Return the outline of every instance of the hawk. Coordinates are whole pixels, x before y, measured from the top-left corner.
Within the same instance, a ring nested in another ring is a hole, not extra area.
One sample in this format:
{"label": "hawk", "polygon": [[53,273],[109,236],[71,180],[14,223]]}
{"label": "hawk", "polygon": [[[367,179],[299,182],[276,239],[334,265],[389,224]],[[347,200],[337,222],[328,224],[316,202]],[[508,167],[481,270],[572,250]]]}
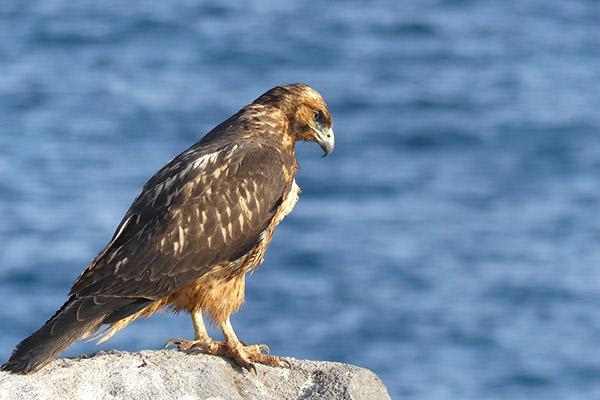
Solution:
{"label": "hawk", "polygon": [[[169,162],[149,179],[123,218],[111,240],[75,281],[65,304],[37,331],[20,343],[2,369],[16,373],[36,372],[77,341],[93,334],[106,324],[101,341],[106,340],[137,318],[149,316],[163,308],[191,314],[195,335],[193,340],[172,339],[166,342],[181,349],[195,348],[204,353],[228,357],[245,370],[255,369],[253,362],[284,367],[285,361],[269,354],[266,345],[247,345],[236,337],[229,318],[244,301],[245,275],[260,265],[277,226],[296,204],[300,190],[294,179],[298,166],[295,156],[295,142],[314,141],[323,149],[325,157],[335,148],[331,114],[321,95],[307,84],[298,83],[274,87],[207,133],[203,138]],[[210,339],[202,316],[208,317],[223,330],[224,341]]]}

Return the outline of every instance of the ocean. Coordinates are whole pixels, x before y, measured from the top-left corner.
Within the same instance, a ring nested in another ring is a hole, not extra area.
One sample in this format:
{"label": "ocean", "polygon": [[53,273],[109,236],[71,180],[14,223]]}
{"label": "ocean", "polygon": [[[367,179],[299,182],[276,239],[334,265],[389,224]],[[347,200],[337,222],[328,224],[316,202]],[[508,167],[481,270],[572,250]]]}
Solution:
{"label": "ocean", "polygon": [[[298,182],[303,191],[296,209],[278,228],[264,263],[248,280],[245,305],[232,319],[238,335],[247,342],[268,344],[275,355],[346,362],[369,368],[383,379],[395,399],[600,399],[600,36],[600,7],[596,1],[462,0],[300,2],[288,0],[226,1],[5,1],[0,2],[0,295],[0,361],[7,358],[17,342],[39,327],[65,301],[70,285],[108,240],[141,186],[161,166],[231,114],[276,84],[304,81],[319,89],[331,107],[338,146],[326,160],[316,144],[300,144]],[[194,335],[189,316],[167,314],[135,323],[102,345],[82,341],[64,355],[69,356],[111,348],[133,351],[160,348],[166,339]]]}

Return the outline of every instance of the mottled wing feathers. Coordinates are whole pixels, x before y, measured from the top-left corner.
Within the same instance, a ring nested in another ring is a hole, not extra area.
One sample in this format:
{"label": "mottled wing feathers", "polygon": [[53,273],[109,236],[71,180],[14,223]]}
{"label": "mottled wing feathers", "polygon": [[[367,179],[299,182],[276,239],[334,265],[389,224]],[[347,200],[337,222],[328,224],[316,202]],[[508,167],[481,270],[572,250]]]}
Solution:
{"label": "mottled wing feathers", "polygon": [[111,242],[82,274],[74,284],[70,293],[80,297],[97,295],[156,299],[168,295],[190,283],[220,264],[237,259],[256,244],[260,235],[270,222],[282,197],[289,188],[286,170],[290,162],[277,148],[263,141],[245,139],[232,144],[221,145],[199,144],[183,153],[167,165],[148,181],[123,220]]}

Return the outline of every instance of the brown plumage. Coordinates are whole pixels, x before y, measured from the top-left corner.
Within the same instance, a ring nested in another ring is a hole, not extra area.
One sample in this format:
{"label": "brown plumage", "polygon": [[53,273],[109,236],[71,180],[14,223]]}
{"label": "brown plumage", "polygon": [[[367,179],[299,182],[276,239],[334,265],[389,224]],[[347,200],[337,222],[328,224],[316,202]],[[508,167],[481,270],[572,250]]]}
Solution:
{"label": "brown plumage", "polygon": [[[72,285],[69,299],[43,327],[19,344],[2,370],[26,374],[40,369],[76,341],[95,332],[103,325],[109,325],[103,341],[140,316],[148,316],[165,307],[192,314],[196,334],[194,341],[174,339],[169,342],[181,348],[196,347],[207,353],[232,357],[242,368],[252,368],[252,361],[273,365],[283,365],[279,358],[261,353],[264,345],[245,346],[237,339],[228,318],[239,308],[244,298],[245,274],[261,264],[275,228],[295,205],[300,191],[294,180],[297,169],[294,148],[298,140],[317,141],[328,155],[334,146],[331,117],[326,104],[317,91],[304,84],[292,84],[273,88],[210,131],[201,140],[169,162],[148,181],[125,215],[112,239]],[[203,312],[223,329],[225,340],[220,343],[209,338],[202,320]]]}

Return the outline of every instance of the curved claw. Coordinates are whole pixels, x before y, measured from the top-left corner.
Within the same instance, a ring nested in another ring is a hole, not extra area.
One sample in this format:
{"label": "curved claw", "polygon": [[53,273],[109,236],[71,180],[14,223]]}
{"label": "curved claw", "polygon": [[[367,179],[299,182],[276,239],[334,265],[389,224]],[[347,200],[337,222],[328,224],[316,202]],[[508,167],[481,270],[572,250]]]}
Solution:
{"label": "curved claw", "polygon": [[281,358],[278,360],[283,364],[282,366],[289,368],[291,368],[292,367],[292,363],[289,361],[285,359]]}
{"label": "curved claw", "polygon": [[268,345],[264,344],[259,344],[257,345],[260,351],[265,353],[266,354],[270,354],[270,349]]}
{"label": "curved claw", "polygon": [[178,348],[180,347],[183,341],[182,339],[168,339],[164,344],[163,348],[166,349],[174,345]]}
{"label": "curved claw", "polygon": [[255,375],[259,375],[258,374],[256,367],[253,363],[248,363],[250,364],[246,367],[245,367],[249,372],[252,371]]}

